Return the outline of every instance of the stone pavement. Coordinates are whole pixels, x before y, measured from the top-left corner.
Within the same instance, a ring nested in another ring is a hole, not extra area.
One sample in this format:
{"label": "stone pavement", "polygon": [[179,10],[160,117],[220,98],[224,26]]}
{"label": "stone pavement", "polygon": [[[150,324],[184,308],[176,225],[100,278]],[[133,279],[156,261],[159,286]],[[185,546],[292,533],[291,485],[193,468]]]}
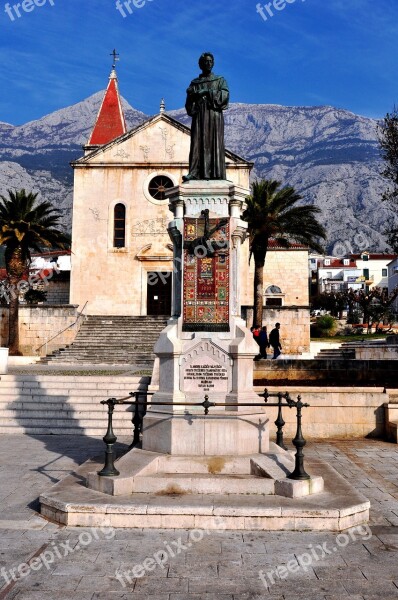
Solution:
{"label": "stone pavement", "polygon": [[[321,441],[307,445],[305,454],[324,458],[372,501],[371,529],[365,527],[340,535],[332,533],[230,532],[215,532],[171,530],[78,529],[59,526],[45,521],[36,512],[38,495],[87,459],[103,452],[102,440],[88,437],[54,436],[2,435],[0,439],[0,599],[43,600],[260,600],[269,598],[275,600],[376,600],[398,598],[398,446],[379,441]],[[19,579],[12,581],[12,568]]]}

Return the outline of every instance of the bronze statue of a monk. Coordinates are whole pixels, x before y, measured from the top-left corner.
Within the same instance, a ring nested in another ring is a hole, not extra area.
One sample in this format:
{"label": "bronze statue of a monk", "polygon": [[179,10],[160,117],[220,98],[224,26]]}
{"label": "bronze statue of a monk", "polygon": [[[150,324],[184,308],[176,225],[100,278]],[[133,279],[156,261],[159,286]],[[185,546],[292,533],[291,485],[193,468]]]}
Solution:
{"label": "bronze statue of a monk", "polygon": [[212,73],[214,58],[211,53],[206,52],[199,58],[199,63],[202,73],[199,77],[193,80],[187,90],[186,111],[192,118],[190,155],[189,160],[189,174],[183,178],[184,181],[195,180],[226,180],[224,133],[224,122],[223,111],[228,108],[229,98],[229,89],[225,79]]}

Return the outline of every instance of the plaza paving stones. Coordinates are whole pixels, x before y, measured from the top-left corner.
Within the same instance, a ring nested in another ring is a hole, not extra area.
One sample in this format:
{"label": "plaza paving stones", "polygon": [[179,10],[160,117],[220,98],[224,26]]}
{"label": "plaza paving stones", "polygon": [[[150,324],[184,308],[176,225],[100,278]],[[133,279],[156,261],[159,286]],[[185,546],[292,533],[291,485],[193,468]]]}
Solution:
{"label": "plaza paving stones", "polygon": [[[190,530],[101,529],[64,527],[47,521],[38,514],[38,496],[90,458],[103,452],[102,439],[66,436],[3,436],[0,440],[0,600],[297,600],[398,600],[398,447],[384,442],[370,440],[313,442],[306,447],[306,456],[325,460],[360,491],[371,500],[371,530],[364,528],[354,541],[330,532],[281,532],[243,531],[207,532],[199,541],[192,541]],[[34,557],[49,556],[51,551],[55,560],[35,571],[31,570],[16,582],[11,581],[10,571]],[[151,570],[138,579],[132,571],[149,559]],[[154,554],[167,552],[165,564],[153,568]],[[307,565],[299,566],[304,556],[310,556],[313,550],[316,554]],[[268,590],[258,577],[261,570],[268,581]],[[319,547],[329,550],[322,554]],[[4,575],[10,579],[8,587]],[[54,556],[56,547],[60,556]],[[282,579],[275,574],[277,569]]]}

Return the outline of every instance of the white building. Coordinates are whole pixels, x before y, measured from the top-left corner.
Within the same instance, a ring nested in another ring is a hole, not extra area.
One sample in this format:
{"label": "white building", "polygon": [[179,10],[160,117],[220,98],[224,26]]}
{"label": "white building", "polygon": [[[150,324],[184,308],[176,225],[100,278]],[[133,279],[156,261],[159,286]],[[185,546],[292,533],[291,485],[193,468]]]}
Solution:
{"label": "white building", "polygon": [[396,254],[362,252],[361,254],[353,254],[349,255],[349,258],[355,260],[369,288],[378,287],[388,289],[389,285],[388,281],[389,275],[388,270],[388,266],[390,262],[397,258]]}
{"label": "white building", "polygon": [[349,289],[362,289],[365,284],[365,279],[355,260],[351,258],[342,258],[326,257],[317,260],[317,278],[318,288],[317,290],[319,294],[323,293],[340,292]]}
{"label": "white building", "polygon": [[[390,294],[398,285],[398,257],[397,257],[388,263],[388,290]],[[394,302],[392,306],[394,312],[398,313],[398,296]]]}

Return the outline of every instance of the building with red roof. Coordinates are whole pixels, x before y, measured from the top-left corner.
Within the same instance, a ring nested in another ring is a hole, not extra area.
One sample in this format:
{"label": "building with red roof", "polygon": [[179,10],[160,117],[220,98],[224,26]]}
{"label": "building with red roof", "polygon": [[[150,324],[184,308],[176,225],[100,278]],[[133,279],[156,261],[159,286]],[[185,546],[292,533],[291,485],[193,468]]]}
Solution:
{"label": "building with red roof", "polygon": [[126,133],[127,129],[125,119],[118,87],[118,81],[115,69],[112,69],[108,86],[106,91],[92,132],[88,143],[85,148],[86,152],[90,152],[112,141],[122,135]]}

